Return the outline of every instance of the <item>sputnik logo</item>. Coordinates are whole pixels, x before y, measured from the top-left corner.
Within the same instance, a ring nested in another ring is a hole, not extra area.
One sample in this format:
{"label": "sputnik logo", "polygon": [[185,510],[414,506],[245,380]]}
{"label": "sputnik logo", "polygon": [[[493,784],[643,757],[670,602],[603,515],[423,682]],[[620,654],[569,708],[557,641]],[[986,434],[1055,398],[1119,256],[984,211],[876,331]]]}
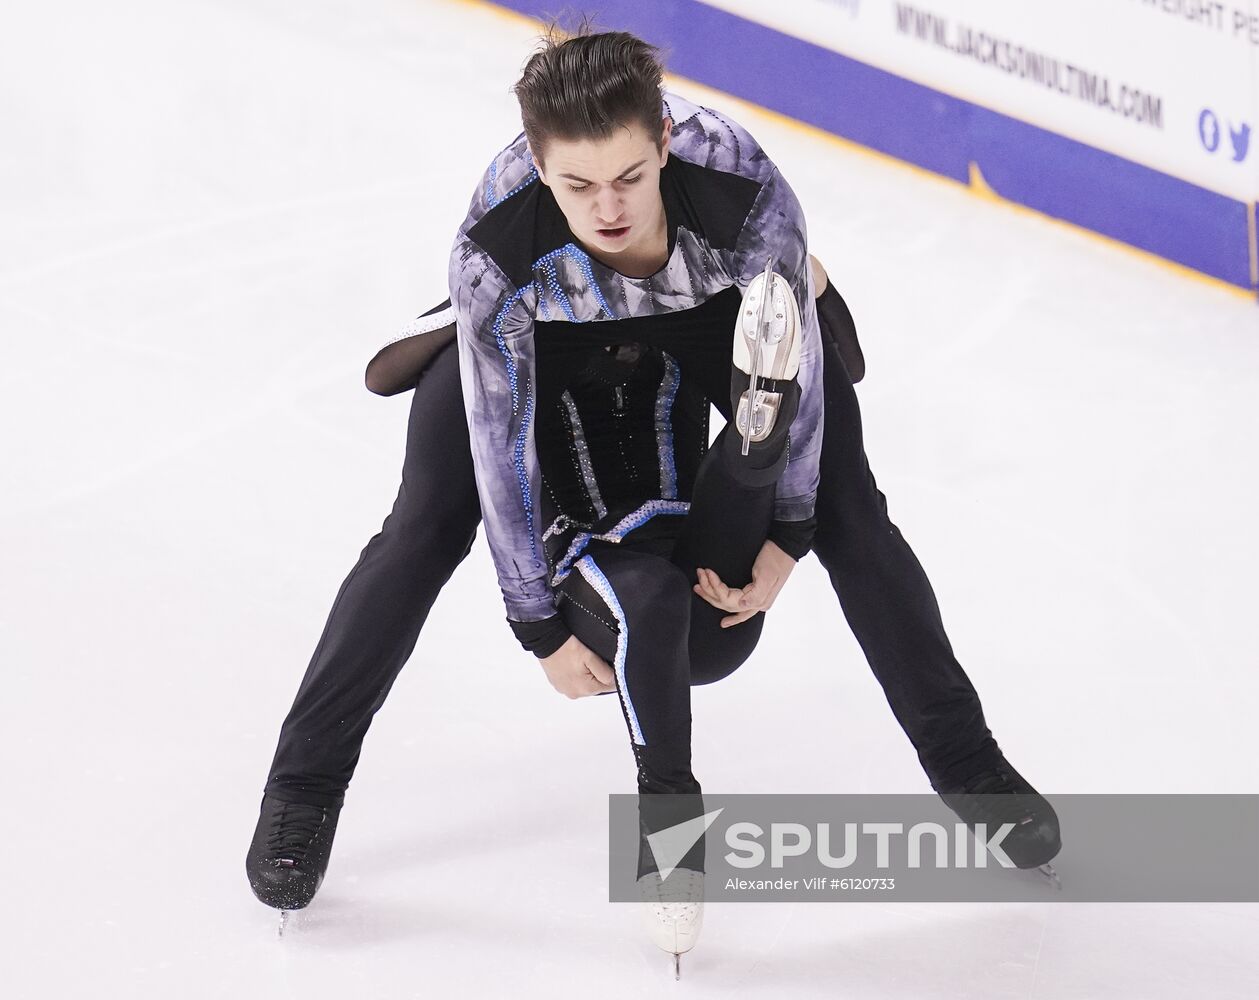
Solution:
{"label": "sputnik logo", "polygon": [[687,853],[707,830],[724,809],[724,807],[648,835],[647,840],[662,879],[667,879]]}

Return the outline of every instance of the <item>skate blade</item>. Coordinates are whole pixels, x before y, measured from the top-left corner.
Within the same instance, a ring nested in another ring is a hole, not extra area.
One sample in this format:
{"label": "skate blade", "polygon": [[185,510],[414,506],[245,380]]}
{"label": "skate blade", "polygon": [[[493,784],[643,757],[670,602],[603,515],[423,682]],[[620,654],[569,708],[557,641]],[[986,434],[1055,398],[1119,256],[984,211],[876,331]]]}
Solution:
{"label": "skate blade", "polygon": [[[791,331],[791,314],[785,285],[768,277],[762,279],[761,284],[750,287],[741,315],[740,327],[747,355],[736,353],[735,361],[740,370],[750,373],[759,352],[761,361],[761,374],[771,378],[780,378],[788,359],[791,343],[787,342],[785,351],[780,347]],[[764,297],[766,284],[770,288],[768,297]]]}
{"label": "skate blade", "polygon": [[1048,863],[1037,868],[1038,873],[1043,877],[1058,891],[1062,891],[1062,884],[1058,874],[1051,864]]}
{"label": "skate blade", "polygon": [[281,910],[279,923],[276,936],[282,939],[289,919],[290,913],[286,910]]}
{"label": "skate blade", "polygon": [[[733,363],[740,372],[772,379],[794,378],[798,373],[798,357],[802,327],[798,306],[786,280],[776,273],[770,276],[768,270],[755,278],[749,287],[739,318],[734,346]],[[765,297],[766,284],[771,288]]]}
{"label": "skate blade", "polygon": [[674,977],[675,981],[680,981],[680,969],[681,953],[674,953],[673,957],[674,973]]}
{"label": "skate blade", "polygon": [[773,429],[781,400],[781,394],[758,390],[749,398],[749,392],[744,392],[740,398],[736,418],[736,428],[743,438],[744,443],[743,454],[747,455],[747,446],[749,442],[761,442],[769,436]]}

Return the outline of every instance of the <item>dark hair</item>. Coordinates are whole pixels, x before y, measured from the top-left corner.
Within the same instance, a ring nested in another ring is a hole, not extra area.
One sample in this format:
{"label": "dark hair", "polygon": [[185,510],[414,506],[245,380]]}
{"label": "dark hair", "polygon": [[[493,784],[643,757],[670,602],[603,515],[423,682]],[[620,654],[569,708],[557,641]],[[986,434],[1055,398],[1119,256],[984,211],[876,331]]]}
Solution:
{"label": "dark hair", "polygon": [[658,49],[628,32],[597,32],[585,17],[572,33],[565,32],[553,21],[542,39],[542,47],[530,57],[513,91],[519,101],[524,131],[535,157],[542,161],[548,140],[555,140],[606,139],[619,127],[635,122],[642,124],[660,151],[661,140],[663,68]]}

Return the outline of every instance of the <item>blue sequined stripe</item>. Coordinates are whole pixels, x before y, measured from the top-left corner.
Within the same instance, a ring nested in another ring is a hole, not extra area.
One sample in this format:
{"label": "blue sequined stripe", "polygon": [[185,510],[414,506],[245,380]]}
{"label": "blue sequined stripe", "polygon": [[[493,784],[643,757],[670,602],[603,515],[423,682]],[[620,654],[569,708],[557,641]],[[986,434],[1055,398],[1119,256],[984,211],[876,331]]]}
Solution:
{"label": "blue sequined stripe", "polygon": [[530,393],[526,398],[525,409],[514,451],[514,460],[529,534],[531,555],[537,557],[537,541],[535,535],[531,490],[525,465],[525,445],[529,424],[533,413],[534,397]]}
{"label": "blue sequined stripe", "polygon": [[618,625],[617,643],[613,666],[617,680],[617,686],[622,706],[627,718],[634,743],[640,746],[646,745],[627,685],[625,669],[629,639],[629,629],[625,614],[611,584],[590,556],[586,556],[576,565],[579,573],[601,598],[612,613]]}
{"label": "blue sequined stripe", "polygon": [[[525,447],[534,404],[533,397],[530,393],[526,398],[526,403],[513,451],[513,462],[517,476],[530,539],[531,556],[537,556],[537,541],[535,536],[532,497],[525,461]],[[493,324],[493,332],[497,346],[504,358],[511,392],[513,417],[519,410],[519,387],[516,361],[506,343],[502,330],[506,317],[527,291],[536,287],[531,283],[510,296],[501,308]]]}
{"label": "blue sequined stripe", "polygon": [[613,527],[606,532],[595,534],[587,532],[580,532],[575,536],[563,558],[557,563],[556,570],[552,578],[552,587],[557,586],[570,574],[573,562],[581,555],[589,541],[595,539],[619,544],[627,534],[656,516],[664,514],[685,514],[689,511],[690,503],[685,501],[669,500],[651,500],[624,517]]}
{"label": "blue sequined stripe", "polygon": [[536,167],[531,167],[529,172],[520,183],[500,197],[496,195],[494,189],[497,179],[498,163],[497,159],[491,162],[487,179],[485,196],[488,208],[493,208],[522,190],[538,178]]}
{"label": "blue sequined stripe", "polygon": [[592,536],[589,532],[582,531],[576,534],[564,556],[559,560],[551,582],[553,588],[558,586],[571,572],[573,561],[580,557]]}
{"label": "blue sequined stripe", "polygon": [[509,296],[500,309],[492,325],[492,330],[497,347],[505,359],[507,375],[511,392],[513,417],[519,411],[518,383],[516,362],[506,343],[502,330],[507,316],[528,290],[535,287],[530,283]]}
{"label": "blue sequined stripe", "polygon": [[489,207],[494,207],[497,203],[494,189],[497,176],[498,163],[496,159],[491,162],[486,183],[485,199]]}
{"label": "blue sequined stripe", "polygon": [[575,244],[570,243],[544,255],[533,263],[534,272],[542,271],[547,287],[555,300],[570,322],[583,322],[575,316],[571,303],[560,285],[555,262],[563,258],[571,259],[577,264],[581,271],[587,287],[592,291],[603,313],[610,319],[616,318],[595,278],[589,256]]}

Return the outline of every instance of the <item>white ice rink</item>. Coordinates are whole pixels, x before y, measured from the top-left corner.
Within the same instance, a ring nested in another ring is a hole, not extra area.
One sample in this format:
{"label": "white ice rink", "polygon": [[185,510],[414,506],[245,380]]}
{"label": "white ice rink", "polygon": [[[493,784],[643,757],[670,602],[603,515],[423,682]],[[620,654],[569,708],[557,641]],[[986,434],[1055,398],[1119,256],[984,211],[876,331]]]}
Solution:
{"label": "white ice rink", "polygon": [[[278,942],[275,913],[252,898],[242,866],[278,731],[341,581],[394,502],[410,395],[381,400],[362,388],[363,365],[399,324],[443,297],[448,249],[480,171],[520,129],[511,86],[535,35],[528,23],[478,3],[449,0],[48,0],[6,6],[0,38],[0,400],[5,440],[0,496],[0,738],[7,777],[0,824],[0,993],[7,997],[248,998],[583,997],[1086,998],[1254,997],[1259,979],[1259,908],[1252,905],[713,905],[680,984],[638,930],[636,907],[606,903],[606,792],[634,790],[632,760],[616,701],[561,699],[508,632],[483,538],[450,584],[369,737],[344,811],[325,888]],[[684,80],[672,83],[746,123],[785,172],[807,210],[811,245],[853,307],[869,367],[860,389],[870,461],[896,520],[931,574],[955,648],[1011,761],[1045,792],[1259,792],[1254,735],[1259,681],[1255,634],[1259,307],[1242,294],[810,131]],[[804,562],[769,618],[762,650],[727,682],[695,692],[695,768],[707,791],[930,791],[814,560]]]}

